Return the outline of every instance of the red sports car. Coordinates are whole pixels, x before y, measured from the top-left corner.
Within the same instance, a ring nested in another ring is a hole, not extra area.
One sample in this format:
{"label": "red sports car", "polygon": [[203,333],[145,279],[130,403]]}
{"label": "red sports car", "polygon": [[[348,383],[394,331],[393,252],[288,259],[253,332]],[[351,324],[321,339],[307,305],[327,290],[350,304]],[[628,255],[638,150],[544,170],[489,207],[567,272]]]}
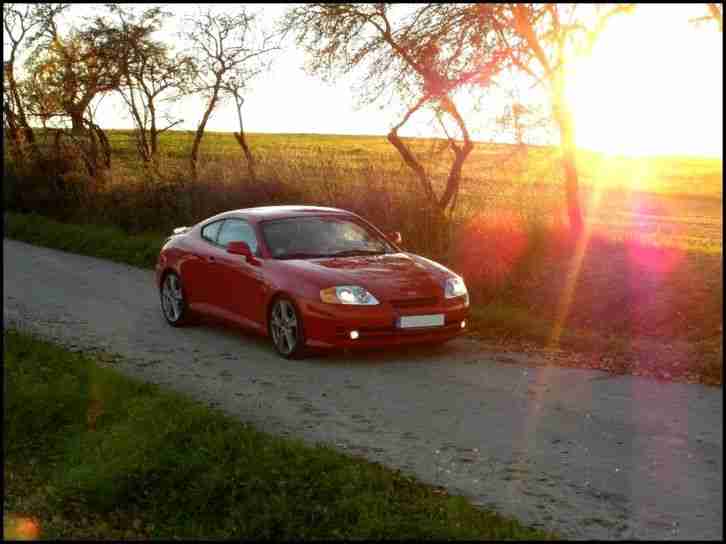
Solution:
{"label": "red sports car", "polygon": [[224,319],[271,337],[276,351],[284,357],[298,356],[307,348],[351,347],[446,341],[464,332],[469,309],[469,297],[463,279],[440,264],[399,249],[400,233],[386,235],[357,214],[334,208],[299,206],[269,206],[224,212],[190,227],[177,228],[161,249],[156,268],[156,278],[165,319],[174,327],[188,323],[194,314],[205,314]]}

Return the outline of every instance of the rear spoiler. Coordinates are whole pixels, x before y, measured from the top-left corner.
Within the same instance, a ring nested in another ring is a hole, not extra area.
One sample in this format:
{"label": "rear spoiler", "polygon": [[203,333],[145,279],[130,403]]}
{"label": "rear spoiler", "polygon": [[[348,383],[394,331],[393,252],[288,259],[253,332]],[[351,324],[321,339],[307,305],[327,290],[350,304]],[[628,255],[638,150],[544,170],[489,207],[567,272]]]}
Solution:
{"label": "rear spoiler", "polygon": [[182,226],[173,229],[173,235],[183,234],[187,232],[190,228],[191,227],[186,226]]}

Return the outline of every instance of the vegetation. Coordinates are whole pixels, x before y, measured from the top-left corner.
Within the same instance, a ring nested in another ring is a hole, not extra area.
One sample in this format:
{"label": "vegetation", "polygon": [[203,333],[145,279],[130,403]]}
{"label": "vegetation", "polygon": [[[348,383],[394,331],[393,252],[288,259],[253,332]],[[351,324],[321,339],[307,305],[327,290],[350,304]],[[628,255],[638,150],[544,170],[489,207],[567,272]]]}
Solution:
{"label": "vegetation", "polygon": [[[27,241],[151,268],[161,241],[175,226],[188,225],[223,210],[272,203],[306,203],[350,208],[387,230],[402,230],[405,248],[441,261],[464,275],[472,295],[474,333],[501,348],[574,350],[588,355],[562,357],[558,362],[672,379],[717,384],[722,382],[722,211],[721,160],[686,157],[643,158],[609,157],[583,152],[578,157],[587,200],[588,244],[578,253],[577,239],[564,226],[567,211],[561,206],[559,187],[549,176],[554,149],[527,147],[527,170],[499,166],[516,149],[512,146],[476,144],[464,175],[471,181],[454,218],[444,230],[429,222],[406,187],[416,183],[382,137],[250,134],[250,140],[258,151],[258,180],[249,180],[238,148],[230,134],[208,134],[199,181],[190,184],[182,175],[192,134],[171,131],[162,135],[163,146],[174,151],[161,156],[161,165],[176,179],[152,179],[134,153],[132,132],[110,131],[109,135],[117,160],[108,187],[74,193],[71,176],[64,192],[47,192],[47,173],[38,173],[39,182],[5,171],[6,208],[27,212],[36,211],[76,225],[59,224],[46,219],[11,213],[6,216],[6,235]],[[409,144],[434,168],[437,141],[412,139]],[[637,175],[638,192],[624,187],[635,171]],[[561,214],[561,221],[546,221]]]}
{"label": "vegetation", "polygon": [[[382,3],[370,4],[305,4],[289,10],[284,22],[284,28],[296,34],[298,44],[307,52],[312,70],[329,78],[366,68],[366,77],[362,80],[359,95],[360,103],[374,103],[390,91],[406,104],[406,113],[389,131],[387,138],[419,182],[419,190],[425,197],[426,208],[439,215],[454,210],[461,182],[462,168],[473,148],[467,125],[456,104],[459,100],[455,95],[463,90],[486,88],[503,68],[506,56],[495,39],[489,10],[485,8],[473,17],[459,17],[458,6],[428,4],[411,10],[407,17],[401,14],[400,6]],[[439,195],[432,184],[432,173],[426,170],[411,149],[397,133],[417,111],[430,108],[448,136],[447,147],[453,156],[446,178],[445,190]]]}
{"label": "vegetation", "polygon": [[[159,135],[184,120],[171,117],[162,107],[188,93],[195,69],[192,58],[184,53],[171,54],[169,45],[149,39],[151,33],[162,27],[162,21],[171,14],[156,7],[147,8],[138,14],[120,5],[109,5],[110,12],[118,19],[118,24],[111,24],[102,19],[96,20],[101,33],[112,36],[119,35],[126,51],[119,66],[121,77],[117,90],[127,107],[134,125],[137,148],[141,160],[147,163],[155,161],[159,151]],[[166,125],[162,127],[162,119]]]}
{"label": "vegetation", "polygon": [[186,21],[189,29],[184,35],[190,42],[196,55],[196,75],[193,87],[194,91],[202,94],[206,100],[205,109],[196,131],[191,151],[191,162],[193,173],[196,174],[200,147],[207,123],[212,113],[227,94],[235,97],[240,124],[238,140],[247,158],[249,175],[254,179],[253,160],[249,149],[246,144],[242,123],[242,91],[245,85],[264,69],[265,64],[263,59],[278,48],[271,43],[272,35],[255,36],[256,27],[255,16],[248,14],[244,6],[239,6],[236,13],[213,13],[209,8]]}
{"label": "vegetation", "polygon": [[399,472],[339,453],[329,447],[305,445],[302,441],[276,438],[183,396],[129,378],[82,355],[12,330],[4,332],[5,387],[4,404],[5,446],[4,538],[31,536],[53,539],[207,538],[284,539],[336,538],[341,539],[543,539],[555,536],[522,526],[517,521],[475,508],[464,499],[420,483]]}
{"label": "vegetation", "polygon": [[[67,221],[114,224],[131,233],[151,231],[166,232],[179,225],[190,224],[225,209],[273,203],[299,202],[335,205],[355,210],[385,228],[402,231],[409,249],[447,260],[448,240],[436,247],[438,233],[424,227],[417,182],[384,137],[354,136],[249,134],[249,141],[258,154],[259,181],[250,179],[237,143],[230,134],[209,133],[201,148],[200,177],[196,183],[190,183],[187,157],[194,138],[189,132],[169,131],[160,136],[159,172],[150,171],[137,156],[133,131],[108,131],[109,140],[116,159],[104,184],[94,184],[87,176],[50,157],[31,168],[20,169],[7,152],[4,163],[4,207],[25,213],[36,212]],[[577,158],[586,215],[600,235],[616,240],[634,238],[644,243],[721,254],[722,161],[695,157],[623,157],[580,151]],[[486,218],[557,225],[567,222],[555,148],[476,143],[462,173],[464,182],[451,229],[476,219]],[[447,144],[441,140],[407,139],[427,170],[441,169],[438,159]],[[55,133],[36,131],[40,145],[50,153]]]}
{"label": "vegetation", "polygon": [[164,240],[166,236],[150,234],[140,235],[128,235],[117,227],[105,225],[84,225],[63,223],[35,214],[17,214],[10,212],[5,215],[5,236],[38,245],[96,257],[145,268],[153,268]]}

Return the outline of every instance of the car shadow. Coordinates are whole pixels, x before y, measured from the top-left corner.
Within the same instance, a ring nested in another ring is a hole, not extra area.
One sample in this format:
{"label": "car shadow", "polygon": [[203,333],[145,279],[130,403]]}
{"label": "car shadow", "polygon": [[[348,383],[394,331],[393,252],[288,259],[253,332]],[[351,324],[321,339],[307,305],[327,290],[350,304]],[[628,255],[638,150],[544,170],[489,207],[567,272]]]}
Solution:
{"label": "car shadow", "polygon": [[308,354],[303,360],[321,364],[338,366],[349,364],[372,366],[387,364],[401,364],[427,362],[442,362],[452,354],[452,343],[447,344],[390,346],[373,348],[362,348],[344,349],[340,348],[327,350],[310,350]]}
{"label": "car shadow", "polygon": [[[447,362],[458,355],[472,353],[471,349],[461,345],[455,339],[443,344],[421,344],[390,346],[373,348],[365,347],[350,349],[339,348],[329,349],[309,349],[301,358],[289,361],[295,364],[319,364],[329,366],[345,366],[349,364],[357,366],[369,366],[416,363],[426,362],[439,363]],[[276,353],[271,343],[270,339],[234,323],[208,316],[198,318],[195,325],[220,332],[229,337],[237,337],[241,341],[249,344],[276,357]]]}

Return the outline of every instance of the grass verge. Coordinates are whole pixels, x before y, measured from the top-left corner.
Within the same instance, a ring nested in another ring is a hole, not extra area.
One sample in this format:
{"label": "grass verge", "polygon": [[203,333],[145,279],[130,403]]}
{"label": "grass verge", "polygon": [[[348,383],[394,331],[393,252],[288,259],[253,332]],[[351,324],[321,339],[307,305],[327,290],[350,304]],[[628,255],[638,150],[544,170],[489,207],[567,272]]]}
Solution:
{"label": "grass verge", "polygon": [[24,214],[5,212],[5,236],[22,241],[43,246],[106,259],[139,267],[154,268],[162,244],[167,236],[160,234],[129,235],[117,227],[93,225],[84,225],[64,223],[36,214]]}
{"label": "grass verge", "polygon": [[4,537],[124,539],[139,538],[240,538],[309,539],[313,538],[540,539],[555,536],[522,526],[519,522],[477,509],[464,500],[373,463],[345,455],[325,446],[309,446],[300,441],[273,437],[183,396],[123,376],[113,369],[99,366],[90,358],[14,330],[4,331],[5,382],[4,409],[5,443]]}

